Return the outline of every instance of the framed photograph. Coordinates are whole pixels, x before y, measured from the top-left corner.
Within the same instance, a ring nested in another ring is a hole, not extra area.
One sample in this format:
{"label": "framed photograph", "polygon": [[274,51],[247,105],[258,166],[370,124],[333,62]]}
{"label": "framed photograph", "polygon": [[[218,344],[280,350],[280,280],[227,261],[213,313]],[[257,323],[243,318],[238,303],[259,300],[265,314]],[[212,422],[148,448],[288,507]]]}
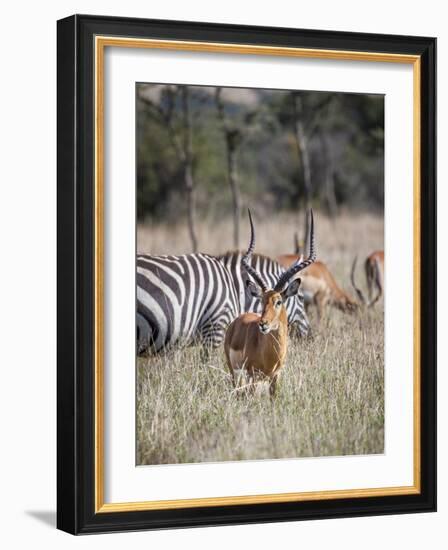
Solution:
{"label": "framed photograph", "polygon": [[436,507],[436,263],[435,98],[436,40],[432,38],[74,15],[58,23],[58,528],[73,534],[433,511]]}

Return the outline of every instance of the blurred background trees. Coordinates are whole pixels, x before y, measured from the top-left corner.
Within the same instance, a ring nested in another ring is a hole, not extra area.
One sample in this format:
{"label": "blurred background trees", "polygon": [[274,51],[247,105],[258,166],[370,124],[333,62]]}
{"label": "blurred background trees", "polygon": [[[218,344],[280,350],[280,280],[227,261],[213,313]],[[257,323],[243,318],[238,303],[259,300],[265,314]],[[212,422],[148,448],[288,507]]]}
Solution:
{"label": "blurred background trees", "polygon": [[302,238],[307,235],[305,211],[311,206],[322,209],[333,218],[342,210],[375,211],[382,213],[384,197],[384,96],[322,92],[137,84],[137,221],[178,221],[183,218],[188,225],[192,250],[198,250],[195,222],[205,215],[217,219],[227,217],[233,220],[233,246],[240,247],[239,223],[246,207],[255,204],[259,215],[271,215],[280,211],[294,212],[297,216],[297,227]]}

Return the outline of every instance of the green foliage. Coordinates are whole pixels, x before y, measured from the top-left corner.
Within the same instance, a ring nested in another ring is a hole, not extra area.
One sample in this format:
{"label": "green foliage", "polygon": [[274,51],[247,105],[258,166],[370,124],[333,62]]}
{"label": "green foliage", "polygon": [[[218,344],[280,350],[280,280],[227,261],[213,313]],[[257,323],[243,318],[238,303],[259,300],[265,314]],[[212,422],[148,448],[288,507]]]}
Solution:
{"label": "green foliage", "polygon": [[[296,122],[302,122],[307,141],[311,168],[312,198],[316,206],[328,204],[331,185],[338,206],[366,210],[382,210],[384,198],[384,97],[376,95],[320,92],[224,89],[223,101],[227,118],[240,137],[237,150],[237,171],[243,202],[247,204],[256,201],[267,212],[277,209],[296,210],[304,196],[303,163],[296,141]],[[182,109],[174,87],[145,85],[137,86],[137,212],[139,220],[150,219],[173,221],[186,213],[182,162],[173,143],[172,133],[180,130],[182,123]],[[229,191],[225,137],[214,99],[215,87],[190,87],[192,129],[193,164],[198,216],[214,212],[219,217],[226,217],[231,211],[231,195]],[[140,96],[143,88],[159,89],[151,105]],[[171,113],[172,130],[159,112]]]}

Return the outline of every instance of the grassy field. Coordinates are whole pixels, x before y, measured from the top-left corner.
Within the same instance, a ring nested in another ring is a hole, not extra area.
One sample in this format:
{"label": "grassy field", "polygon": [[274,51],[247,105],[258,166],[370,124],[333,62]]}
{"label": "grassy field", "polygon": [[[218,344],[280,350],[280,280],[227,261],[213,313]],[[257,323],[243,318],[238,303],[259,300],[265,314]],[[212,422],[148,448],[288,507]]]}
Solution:
{"label": "grassy field", "polygon": [[[261,385],[254,395],[240,395],[233,390],[221,347],[206,354],[200,346],[172,350],[159,356],[139,358],[137,364],[137,464],[160,464],[194,462],[382,453],[384,446],[384,332],[383,305],[382,300],[376,308],[357,315],[348,315],[332,309],[321,323],[317,324],[315,311],[310,312],[313,336],[305,340],[290,339],[286,365],[281,375],[275,400],[270,400],[266,385]],[[326,262],[342,286],[349,290],[347,283],[352,259],[356,253],[362,258],[374,249],[383,247],[383,223],[381,218],[368,215],[352,216],[344,215],[333,222],[315,213],[318,258]],[[140,226],[138,230],[138,251],[150,253],[180,253],[189,251],[189,244],[185,229],[156,226]],[[292,249],[292,218],[283,215],[274,222],[257,223],[257,251],[274,256]],[[199,237],[203,252],[216,253],[231,247],[222,235],[230,235],[229,225],[224,223],[214,227],[203,220],[199,228]],[[358,281],[363,286],[363,276],[359,271]],[[243,223],[243,236],[248,230]]]}

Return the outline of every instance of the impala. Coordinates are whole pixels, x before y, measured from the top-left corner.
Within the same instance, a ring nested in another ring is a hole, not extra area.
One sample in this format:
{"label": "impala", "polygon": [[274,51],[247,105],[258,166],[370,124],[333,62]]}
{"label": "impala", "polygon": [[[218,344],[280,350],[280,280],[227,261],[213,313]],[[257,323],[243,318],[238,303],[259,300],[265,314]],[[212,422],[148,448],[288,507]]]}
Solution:
{"label": "impala", "polygon": [[[351,273],[351,278],[352,284],[361,302],[369,307],[373,306],[380,298],[384,292],[384,250],[380,250],[372,253],[365,260],[364,264],[368,293],[368,301],[364,296],[361,290],[355,284],[354,276],[357,260],[356,256],[353,262]],[[373,291],[376,287],[376,295],[372,300]]]}
{"label": "impala", "polygon": [[[342,289],[338,285],[335,279],[327,267],[326,264],[320,261],[316,261],[301,272],[301,289],[304,295],[305,303],[307,305],[314,303],[317,309],[319,319],[322,318],[328,305],[331,305],[345,312],[354,312],[359,306],[358,302]],[[286,270],[293,264],[299,260],[297,237],[296,238],[296,254],[288,254],[279,256],[277,260]]]}
{"label": "impala", "polygon": [[235,387],[237,387],[242,374],[247,374],[252,388],[255,378],[261,377],[269,379],[269,390],[272,398],[275,394],[278,376],[284,364],[287,350],[288,334],[288,322],[285,302],[288,298],[297,294],[301,283],[300,278],[293,277],[315,261],[313,216],[311,211],[310,236],[310,250],[309,257],[304,261],[302,256],[287,270],[279,276],[273,288],[269,288],[262,276],[249,262],[255,246],[255,233],[251,215],[249,210],[249,218],[251,230],[251,236],[249,248],[242,258],[242,265],[253,280],[248,279],[246,284],[250,293],[260,299],[262,303],[262,314],[252,313],[245,313],[236,318],[230,325],[227,330],[224,343],[226,359]]}

